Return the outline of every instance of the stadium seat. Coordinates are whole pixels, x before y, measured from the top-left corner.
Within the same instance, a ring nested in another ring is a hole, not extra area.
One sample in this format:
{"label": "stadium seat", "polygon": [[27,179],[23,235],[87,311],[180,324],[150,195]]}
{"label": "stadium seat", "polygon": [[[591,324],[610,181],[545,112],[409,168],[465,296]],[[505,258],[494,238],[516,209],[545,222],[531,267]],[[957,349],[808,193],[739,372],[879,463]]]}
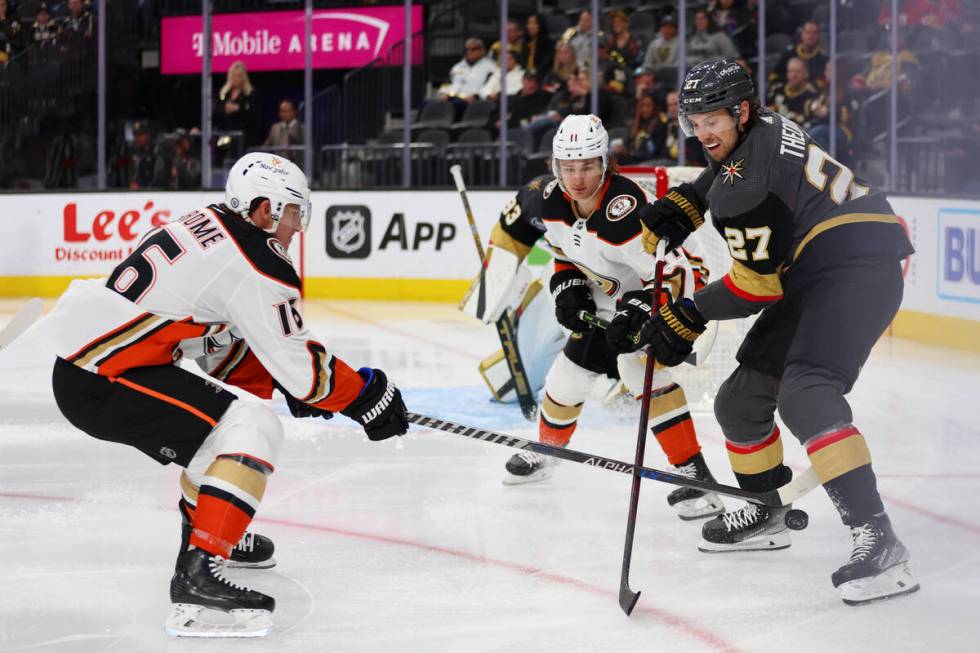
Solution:
{"label": "stadium seat", "polygon": [[419,120],[411,125],[413,131],[420,131],[428,129],[437,128],[447,129],[451,126],[454,116],[454,107],[451,102],[431,99],[426,102],[419,116]]}
{"label": "stadium seat", "polygon": [[450,125],[450,129],[454,131],[460,131],[475,128],[486,128],[489,124],[492,117],[497,107],[496,103],[485,100],[475,100],[466,107],[460,121]]}

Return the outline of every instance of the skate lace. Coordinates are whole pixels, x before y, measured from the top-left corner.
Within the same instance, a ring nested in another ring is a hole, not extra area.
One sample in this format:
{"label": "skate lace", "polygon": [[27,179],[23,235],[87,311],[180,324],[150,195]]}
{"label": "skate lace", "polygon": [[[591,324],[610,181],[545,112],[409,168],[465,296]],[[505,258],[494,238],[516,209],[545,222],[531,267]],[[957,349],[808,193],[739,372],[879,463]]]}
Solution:
{"label": "skate lace", "polygon": [[748,505],[734,512],[726,513],[721,516],[724,524],[729,532],[740,528],[744,528],[753,525],[759,515],[760,509],[756,504],[748,504]]}
{"label": "skate lace", "polygon": [[683,464],[675,468],[678,474],[684,476],[688,478],[694,479],[698,478],[697,467],[693,462],[691,463]]}
{"label": "skate lace", "polygon": [[254,550],[254,545],[255,541],[254,534],[250,532],[246,532],[235,547],[235,550],[251,552]]}
{"label": "skate lace", "polygon": [[223,558],[219,556],[211,556],[209,563],[211,575],[218,581],[234,589],[245,591],[248,591],[248,588],[238,585],[222,575],[227,561]]}
{"label": "skate lace", "polygon": [[540,464],[544,462],[544,457],[536,452],[530,451],[519,451],[517,455],[520,458],[529,465],[533,465]]}
{"label": "skate lace", "polygon": [[878,539],[876,530],[869,524],[865,524],[861,526],[852,528],[851,535],[852,535],[853,549],[848,564],[860,562],[867,558],[876,543]]}

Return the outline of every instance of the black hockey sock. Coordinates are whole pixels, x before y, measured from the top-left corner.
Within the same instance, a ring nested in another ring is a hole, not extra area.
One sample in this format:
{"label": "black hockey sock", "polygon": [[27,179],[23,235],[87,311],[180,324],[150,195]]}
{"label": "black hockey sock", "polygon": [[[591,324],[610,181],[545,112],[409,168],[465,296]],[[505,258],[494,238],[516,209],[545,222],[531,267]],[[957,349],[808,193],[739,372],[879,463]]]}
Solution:
{"label": "black hockey sock", "polygon": [[778,488],[788,483],[792,478],[792,469],[781,463],[774,467],[761,473],[749,474],[734,472],[739,486],[743,489],[755,492],[767,492]]}
{"label": "black hockey sock", "polygon": [[830,480],[824,484],[825,490],[840,514],[843,523],[848,526],[857,526],[867,522],[872,517],[885,511],[876,486],[876,478],[870,464],[866,464]]}

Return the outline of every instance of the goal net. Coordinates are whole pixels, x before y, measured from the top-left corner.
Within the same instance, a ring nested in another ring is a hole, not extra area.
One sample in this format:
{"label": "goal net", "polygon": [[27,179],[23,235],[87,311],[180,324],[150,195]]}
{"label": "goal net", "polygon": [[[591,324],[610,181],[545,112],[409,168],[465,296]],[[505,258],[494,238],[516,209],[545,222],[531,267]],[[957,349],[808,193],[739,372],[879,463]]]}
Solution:
{"label": "goal net", "polygon": [[[696,367],[684,364],[671,369],[675,379],[684,389],[691,408],[697,411],[711,411],[714,397],[719,386],[736,367],[735,354],[754,318],[728,320],[718,323],[717,335],[707,357]],[[695,167],[630,166],[620,168],[620,173],[638,183],[646,192],[650,199],[663,196],[669,187],[694,180],[704,169]],[[709,282],[718,280],[728,272],[731,266],[731,259],[727,245],[724,240],[711,225],[709,215],[705,225],[685,242],[685,247],[694,254],[703,258],[709,273]]]}

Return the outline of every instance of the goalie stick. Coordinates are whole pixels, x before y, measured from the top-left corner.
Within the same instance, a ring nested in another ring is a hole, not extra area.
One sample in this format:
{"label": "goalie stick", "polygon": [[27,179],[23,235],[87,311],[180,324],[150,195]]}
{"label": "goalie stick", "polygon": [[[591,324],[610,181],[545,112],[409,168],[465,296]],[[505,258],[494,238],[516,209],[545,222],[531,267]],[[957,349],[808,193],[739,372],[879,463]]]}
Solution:
{"label": "goalie stick", "polygon": [[[415,413],[408,412],[408,421],[418,426],[517,449],[527,450],[576,463],[629,475],[633,474],[634,465],[623,461],[524,439],[503,433],[457,423],[451,421]],[[820,484],[812,467],[789,483],[775,490],[760,493],[722,484],[700,480],[677,474],[641,466],[637,471],[639,477],[658,481],[673,485],[693,488],[711,492],[765,506],[779,507],[793,503]]]}
{"label": "goalie stick", "polygon": [[[537,417],[537,405],[518,349],[515,328],[506,310],[495,323],[496,328],[504,354],[505,360],[514,382],[514,389],[523,414],[528,421],[535,421]],[[472,210],[468,201],[467,191],[462,177],[461,166],[455,165],[449,169],[463,204],[464,209],[474,240],[480,260],[480,279],[478,301],[478,314],[482,312],[484,301],[484,288],[483,277],[485,273],[485,254]]]}
{"label": "goalie stick", "polygon": [[32,298],[25,303],[8,323],[0,332],[0,352],[8,346],[25,331],[40,317],[43,312],[43,301],[38,298]]}

